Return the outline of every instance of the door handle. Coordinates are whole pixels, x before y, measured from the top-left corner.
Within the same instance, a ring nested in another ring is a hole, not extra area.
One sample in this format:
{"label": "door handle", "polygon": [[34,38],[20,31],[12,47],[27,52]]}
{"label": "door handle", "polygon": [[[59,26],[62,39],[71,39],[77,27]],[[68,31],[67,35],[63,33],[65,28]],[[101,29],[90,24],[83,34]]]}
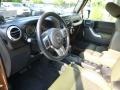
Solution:
{"label": "door handle", "polygon": [[91,33],[94,37],[101,38],[102,38],[102,36],[94,32],[94,31],[90,26],[89,29]]}

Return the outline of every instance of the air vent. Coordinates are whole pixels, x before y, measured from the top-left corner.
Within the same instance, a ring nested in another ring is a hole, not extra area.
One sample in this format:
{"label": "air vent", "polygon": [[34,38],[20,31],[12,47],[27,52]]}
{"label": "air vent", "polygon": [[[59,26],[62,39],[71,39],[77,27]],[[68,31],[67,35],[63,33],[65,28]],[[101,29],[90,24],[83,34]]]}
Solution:
{"label": "air vent", "polygon": [[17,41],[21,38],[22,34],[20,29],[16,26],[10,26],[7,31],[7,35],[9,39],[13,41]]}

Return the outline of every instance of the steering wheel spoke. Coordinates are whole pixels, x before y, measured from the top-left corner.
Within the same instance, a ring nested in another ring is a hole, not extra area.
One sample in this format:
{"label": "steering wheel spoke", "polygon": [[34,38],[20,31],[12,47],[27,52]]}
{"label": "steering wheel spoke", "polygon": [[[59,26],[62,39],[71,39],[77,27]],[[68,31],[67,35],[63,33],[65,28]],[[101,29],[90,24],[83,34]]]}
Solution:
{"label": "steering wheel spoke", "polygon": [[50,39],[49,41],[49,36],[47,35],[43,38],[43,42],[46,49],[49,49],[51,46]]}
{"label": "steering wheel spoke", "polygon": [[62,46],[58,49],[54,48],[54,49],[58,55],[58,56],[62,56],[66,54],[65,53],[66,51],[64,46]]}
{"label": "steering wheel spoke", "polygon": [[67,28],[64,28],[60,30],[64,38],[68,37],[67,36],[67,31],[66,33]]}

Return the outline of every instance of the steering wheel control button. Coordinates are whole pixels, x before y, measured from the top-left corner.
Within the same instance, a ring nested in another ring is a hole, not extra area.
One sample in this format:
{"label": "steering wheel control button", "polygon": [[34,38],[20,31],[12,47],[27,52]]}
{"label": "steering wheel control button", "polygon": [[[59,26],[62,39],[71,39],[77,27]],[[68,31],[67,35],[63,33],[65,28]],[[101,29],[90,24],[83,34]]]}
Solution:
{"label": "steering wheel control button", "polygon": [[67,31],[66,33],[67,28],[63,28],[62,30],[61,28],[61,32],[64,38],[67,37]]}
{"label": "steering wheel control button", "polygon": [[47,50],[50,46],[50,41],[48,36],[46,36],[43,40],[44,44]]}

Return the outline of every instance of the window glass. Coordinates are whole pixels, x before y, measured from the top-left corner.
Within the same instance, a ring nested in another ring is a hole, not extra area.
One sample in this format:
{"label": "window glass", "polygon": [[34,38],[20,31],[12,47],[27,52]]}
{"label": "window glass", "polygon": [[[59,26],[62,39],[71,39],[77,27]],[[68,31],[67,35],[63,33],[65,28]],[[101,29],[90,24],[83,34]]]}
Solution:
{"label": "window glass", "polygon": [[34,16],[38,16],[44,13],[45,12],[54,12],[58,14],[65,14],[72,13],[74,10],[76,6],[79,2],[79,8],[83,0],[1,0],[0,11],[1,15],[4,16],[5,19],[11,19],[25,17]]}
{"label": "window glass", "polygon": [[115,2],[115,0],[90,0],[85,7],[83,12],[84,18],[88,18],[92,20],[99,21],[113,22],[114,22],[117,20],[109,14],[106,10],[105,7],[108,2]]}

